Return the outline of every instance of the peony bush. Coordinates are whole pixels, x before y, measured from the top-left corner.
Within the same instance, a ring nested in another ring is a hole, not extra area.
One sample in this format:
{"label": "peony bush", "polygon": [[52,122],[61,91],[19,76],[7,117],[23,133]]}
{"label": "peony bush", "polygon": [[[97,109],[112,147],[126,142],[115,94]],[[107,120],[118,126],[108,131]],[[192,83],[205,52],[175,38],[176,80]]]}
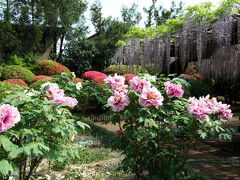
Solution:
{"label": "peony bush", "polygon": [[[194,97],[188,98],[184,97],[184,90],[187,84],[178,78],[172,80],[165,78],[159,78],[152,82],[137,76],[132,78],[129,85],[125,84],[125,78],[122,76],[114,75],[105,79],[105,82],[109,87],[112,93],[107,102],[107,106],[111,108],[111,112],[113,116],[112,124],[119,124],[120,129],[117,133],[119,141],[115,143],[115,148],[122,150],[125,157],[122,163],[121,168],[125,171],[135,173],[137,179],[156,179],[161,180],[170,179],[177,180],[179,176],[183,173],[189,150],[193,146],[195,141],[200,138],[211,138],[230,139],[232,130],[222,128],[222,124],[231,120],[232,114],[229,105],[219,102],[214,98],[207,96],[198,99]],[[123,126],[121,126],[123,116],[125,120]]]}
{"label": "peony bush", "polygon": [[54,160],[61,163],[68,158],[73,158],[78,157],[77,151],[71,141],[72,137],[77,133],[76,127],[79,126],[83,128],[88,126],[80,121],[76,122],[70,110],[77,105],[76,99],[71,97],[66,96],[64,90],[60,89],[58,84],[49,82],[42,85],[41,89],[35,90],[27,89],[23,91],[17,91],[13,89],[10,89],[5,97],[0,103],[0,179],[9,179],[12,173],[18,171],[18,180],[24,180],[33,179],[32,175],[38,167],[39,163],[44,159]]}

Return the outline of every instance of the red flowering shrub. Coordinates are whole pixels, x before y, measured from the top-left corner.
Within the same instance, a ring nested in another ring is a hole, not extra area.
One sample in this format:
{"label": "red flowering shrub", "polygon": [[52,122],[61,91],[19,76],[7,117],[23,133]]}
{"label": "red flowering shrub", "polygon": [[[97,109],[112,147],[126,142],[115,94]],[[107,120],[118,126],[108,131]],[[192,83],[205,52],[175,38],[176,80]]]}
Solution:
{"label": "red flowering shrub", "polygon": [[123,75],[125,78],[125,83],[129,84],[129,81],[134,77],[136,76],[133,74],[125,74]]}
{"label": "red flowering shrub", "polygon": [[48,79],[48,80],[52,79],[52,77],[43,75],[38,75],[40,76],[36,76],[33,80],[35,82],[36,82],[42,79]]}
{"label": "red flowering shrub", "polygon": [[79,78],[76,78],[69,81],[76,83],[81,82],[83,82],[83,80]]}
{"label": "red flowering shrub", "polygon": [[37,74],[42,74],[51,76],[52,75],[60,75],[62,72],[69,73],[71,72],[68,68],[59,63],[55,61],[49,60],[42,60],[44,61],[40,61],[38,64],[40,67],[39,73]]}
{"label": "red flowering shrub", "polygon": [[19,79],[9,79],[4,81],[7,82],[21,86],[28,86],[23,80]]}
{"label": "red flowering shrub", "polygon": [[91,80],[98,83],[104,83],[104,79],[108,77],[106,76],[101,76],[97,77]]}
{"label": "red flowering shrub", "polygon": [[2,77],[0,77],[4,80],[11,79],[20,79],[24,81],[29,84],[32,83],[32,82],[35,77],[35,76],[31,71],[26,68],[16,65],[11,65],[13,66],[7,66],[3,68],[2,73]]}
{"label": "red flowering shrub", "polygon": [[98,77],[102,76],[107,77],[107,75],[103,73],[96,71],[88,71],[86,72],[82,75],[84,79],[88,79],[92,80],[96,78],[97,77]]}

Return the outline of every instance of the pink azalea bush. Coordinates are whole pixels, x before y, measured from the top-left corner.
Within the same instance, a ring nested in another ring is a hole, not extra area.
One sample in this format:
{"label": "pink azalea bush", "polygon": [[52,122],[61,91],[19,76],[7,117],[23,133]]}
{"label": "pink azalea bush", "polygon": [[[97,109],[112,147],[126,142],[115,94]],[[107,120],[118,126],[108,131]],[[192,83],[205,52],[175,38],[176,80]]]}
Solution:
{"label": "pink azalea bush", "polygon": [[182,89],[182,85],[178,84],[171,83],[169,80],[168,82],[167,82],[164,84],[165,88],[165,90],[169,98],[177,97],[179,98],[183,96],[184,92],[183,87]]}
{"label": "pink azalea bush", "polygon": [[88,72],[83,73],[82,77],[85,79],[89,79],[92,80],[98,77],[103,77],[101,76],[106,77],[107,77],[107,75],[103,73],[96,71],[86,71]]}
{"label": "pink azalea bush", "polygon": [[4,132],[13,127],[17,123],[20,121],[20,114],[17,108],[8,104],[4,104],[0,106],[0,133]]}

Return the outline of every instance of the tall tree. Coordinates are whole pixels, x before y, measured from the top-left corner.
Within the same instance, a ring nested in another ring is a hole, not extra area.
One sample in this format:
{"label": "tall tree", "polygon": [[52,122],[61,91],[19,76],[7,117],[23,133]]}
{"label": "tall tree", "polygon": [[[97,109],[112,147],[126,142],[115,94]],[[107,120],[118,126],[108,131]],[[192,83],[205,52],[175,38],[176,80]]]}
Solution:
{"label": "tall tree", "polygon": [[102,7],[101,3],[97,0],[91,5],[90,12],[91,10],[91,21],[94,27],[96,32],[98,33],[104,30],[104,27],[106,23],[106,19],[103,16],[102,11]]}
{"label": "tall tree", "polygon": [[122,18],[124,22],[125,23],[129,24],[131,26],[137,25],[141,21],[142,17],[141,13],[138,11],[138,7],[134,2],[131,7],[123,6],[122,5],[121,12]]}
{"label": "tall tree", "polygon": [[144,11],[147,15],[147,21],[145,22],[145,26],[148,27],[150,27],[154,25],[154,13],[156,9],[156,4],[157,0],[152,0],[152,4],[148,9],[144,7],[143,9]]}
{"label": "tall tree", "polygon": [[177,4],[177,6],[174,0],[171,3],[171,5],[170,9],[167,9],[162,6],[161,6],[157,9],[156,7],[154,10],[154,18],[156,25],[161,25],[165,23],[168,19],[174,19],[180,16],[182,12],[183,8],[183,4],[182,1]]}

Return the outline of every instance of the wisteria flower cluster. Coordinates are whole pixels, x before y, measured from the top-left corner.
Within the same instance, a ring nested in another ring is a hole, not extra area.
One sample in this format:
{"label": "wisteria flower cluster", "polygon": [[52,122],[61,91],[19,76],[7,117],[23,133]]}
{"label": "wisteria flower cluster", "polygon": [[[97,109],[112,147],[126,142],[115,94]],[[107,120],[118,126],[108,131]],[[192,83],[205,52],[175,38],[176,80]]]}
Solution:
{"label": "wisteria flower cluster", "polygon": [[188,107],[188,111],[192,116],[196,117],[201,121],[199,122],[204,122],[208,120],[209,115],[219,115],[217,116],[221,119],[228,120],[228,121],[232,119],[232,112],[230,108],[230,105],[224,104],[222,102],[218,102],[215,98],[210,99],[210,97],[209,95],[205,97],[201,97],[198,99],[194,97],[189,99],[188,101],[189,105]]}
{"label": "wisteria flower cluster", "polygon": [[13,127],[17,123],[20,121],[20,114],[17,108],[8,104],[4,104],[0,106],[0,133],[4,132]]}
{"label": "wisteria flower cluster", "polygon": [[41,88],[41,91],[47,94],[47,98],[51,100],[53,100],[55,105],[66,104],[68,104],[68,107],[73,108],[78,104],[78,101],[74,98],[70,97],[66,97],[64,93],[64,90],[60,89],[57,83],[52,83],[49,82],[42,84],[40,90]]}

